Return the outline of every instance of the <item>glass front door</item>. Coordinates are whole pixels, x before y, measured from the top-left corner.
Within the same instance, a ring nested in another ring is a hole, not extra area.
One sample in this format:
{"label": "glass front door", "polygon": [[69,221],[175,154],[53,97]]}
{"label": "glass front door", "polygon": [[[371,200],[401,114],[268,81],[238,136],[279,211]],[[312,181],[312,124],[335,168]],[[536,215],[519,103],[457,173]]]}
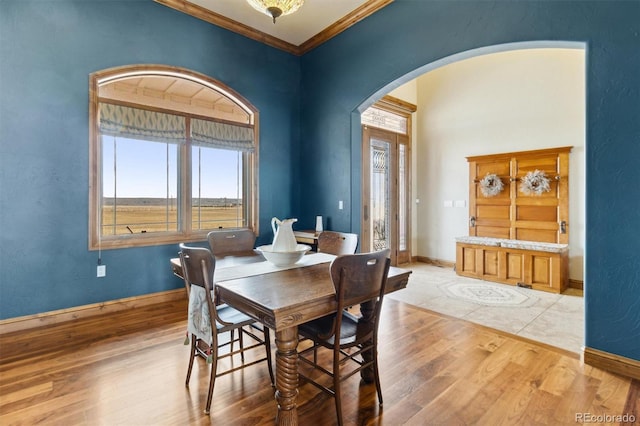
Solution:
{"label": "glass front door", "polygon": [[410,262],[410,251],[408,245],[409,235],[409,159],[408,138],[404,135],[363,125],[363,197],[361,246],[363,251],[375,251],[387,248],[391,249],[391,259],[393,265]]}

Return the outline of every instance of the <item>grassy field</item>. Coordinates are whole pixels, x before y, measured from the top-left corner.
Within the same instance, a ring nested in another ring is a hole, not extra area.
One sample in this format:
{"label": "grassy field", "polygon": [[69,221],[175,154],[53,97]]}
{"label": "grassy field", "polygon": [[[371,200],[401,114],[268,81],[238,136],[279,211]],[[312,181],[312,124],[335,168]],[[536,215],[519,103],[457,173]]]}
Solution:
{"label": "grassy field", "polygon": [[[103,235],[114,235],[134,233],[177,231],[177,212],[174,207],[168,211],[165,206],[144,205],[119,205],[115,212],[115,221],[113,206],[104,206],[102,211],[103,225]],[[240,224],[236,220],[238,215],[242,215],[242,206],[222,207],[206,206],[199,209],[193,207],[192,218],[192,229],[212,229],[220,227],[233,227],[240,226],[243,221],[239,218]]]}

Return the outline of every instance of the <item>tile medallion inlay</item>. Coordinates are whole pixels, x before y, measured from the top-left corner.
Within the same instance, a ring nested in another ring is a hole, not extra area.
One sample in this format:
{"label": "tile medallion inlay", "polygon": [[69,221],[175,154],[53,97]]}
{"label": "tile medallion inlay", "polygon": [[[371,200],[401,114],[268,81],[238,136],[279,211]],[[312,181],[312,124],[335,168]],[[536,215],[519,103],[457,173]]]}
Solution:
{"label": "tile medallion inlay", "polygon": [[522,290],[515,288],[484,283],[475,283],[454,282],[440,285],[440,288],[450,297],[482,305],[511,307],[518,306],[530,306],[538,301],[538,298],[532,294],[530,290]]}

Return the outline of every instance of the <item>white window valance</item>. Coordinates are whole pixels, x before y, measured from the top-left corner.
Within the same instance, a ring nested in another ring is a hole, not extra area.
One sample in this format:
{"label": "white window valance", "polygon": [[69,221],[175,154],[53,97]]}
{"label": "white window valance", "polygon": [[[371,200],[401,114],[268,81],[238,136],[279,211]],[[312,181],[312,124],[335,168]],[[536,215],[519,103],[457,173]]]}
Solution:
{"label": "white window valance", "polygon": [[99,124],[100,132],[104,135],[116,136],[134,139],[138,139],[163,142],[184,143],[186,136],[186,119],[182,116],[106,103],[100,103],[100,119]]}
{"label": "white window valance", "polygon": [[205,147],[253,152],[255,148],[254,139],[254,132],[253,128],[225,123],[203,120],[195,118],[191,120],[191,140],[193,145],[205,146]]}

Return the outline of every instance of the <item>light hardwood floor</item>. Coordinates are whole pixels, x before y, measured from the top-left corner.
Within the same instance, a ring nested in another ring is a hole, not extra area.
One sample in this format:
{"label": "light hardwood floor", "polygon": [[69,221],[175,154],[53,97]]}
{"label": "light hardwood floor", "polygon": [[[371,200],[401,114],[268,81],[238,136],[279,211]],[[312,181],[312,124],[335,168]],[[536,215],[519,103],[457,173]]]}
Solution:
{"label": "light hardwood floor", "polygon": [[[174,302],[150,306],[102,317],[61,324],[30,332],[0,335],[0,425],[201,425],[268,425],[274,422],[275,402],[264,363],[218,378],[210,417],[203,414],[208,376],[204,360],[195,365],[189,389],[184,386],[188,352],[184,344],[187,303]],[[575,425],[579,416],[635,416],[636,422],[640,413],[640,383],[582,364],[575,354],[388,298],[383,307],[380,355],[384,410],[377,406],[374,385],[360,385],[358,377],[353,377],[344,384],[343,410],[346,425]],[[310,385],[301,385],[299,399],[300,425],[332,425],[336,423],[333,400]],[[634,424],[615,421],[608,424]]]}

